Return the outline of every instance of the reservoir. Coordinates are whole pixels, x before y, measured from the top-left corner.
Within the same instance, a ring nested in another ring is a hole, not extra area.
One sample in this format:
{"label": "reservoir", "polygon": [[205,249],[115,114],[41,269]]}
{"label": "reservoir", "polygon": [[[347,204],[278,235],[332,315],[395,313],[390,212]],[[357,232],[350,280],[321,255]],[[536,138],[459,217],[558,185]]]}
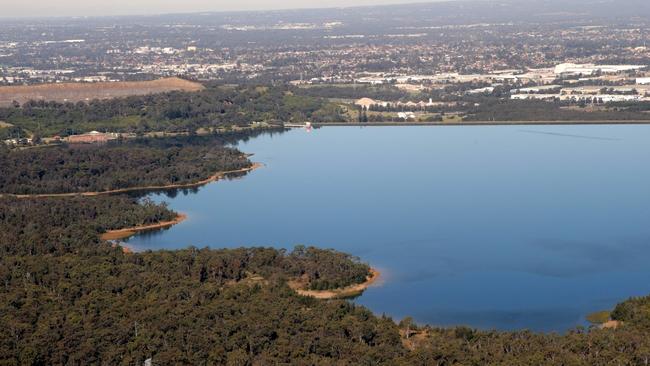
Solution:
{"label": "reservoir", "polygon": [[267,246],[291,248],[298,244],[334,249],[355,255],[382,272],[381,282],[353,301],[398,320],[411,315],[418,323],[439,326],[466,325],[483,329],[525,329],[562,332],[577,326],[586,326],[586,314],[609,309],[630,296],[650,295],[650,125],[582,126],[392,127],[325,127],[309,132],[298,129],[281,134],[263,135],[238,144],[238,148],[265,166],[241,178],[214,183],[193,191],[151,195],[157,201],[167,201],[172,209],[190,216],[188,220],[170,229],[136,236],[127,243],[137,250],[175,249],[189,247],[218,247]]}

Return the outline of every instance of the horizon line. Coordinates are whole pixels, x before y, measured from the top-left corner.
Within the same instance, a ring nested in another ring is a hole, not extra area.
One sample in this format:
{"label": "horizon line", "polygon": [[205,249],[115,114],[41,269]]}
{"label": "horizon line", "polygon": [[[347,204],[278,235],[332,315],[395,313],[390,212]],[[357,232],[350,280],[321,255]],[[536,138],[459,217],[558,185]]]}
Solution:
{"label": "horizon line", "polygon": [[[95,15],[40,15],[35,16],[27,15],[14,15],[12,16],[0,15],[0,21],[15,20],[50,20],[73,19],[112,18],[149,17],[156,17],[180,15],[205,15],[226,14],[249,13],[274,12],[307,11],[332,10],[358,9],[380,7],[408,6],[450,3],[462,3],[485,2],[491,0],[414,0],[413,2],[401,3],[396,2],[392,3],[372,5],[326,6],[287,7],[259,9],[223,10],[203,10],[170,12],[152,13],[148,14],[142,13],[129,13],[117,14]],[[497,1],[509,2],[518,0],[499,0]]]}

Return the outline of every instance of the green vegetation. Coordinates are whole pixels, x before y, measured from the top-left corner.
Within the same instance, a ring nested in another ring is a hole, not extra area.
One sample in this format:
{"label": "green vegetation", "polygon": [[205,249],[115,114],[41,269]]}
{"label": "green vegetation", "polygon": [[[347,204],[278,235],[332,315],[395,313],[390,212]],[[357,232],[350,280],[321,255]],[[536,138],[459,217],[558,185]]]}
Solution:
{"label": "green vegetation", "polygon": [[602,121],[650,120],[650,115],[644,111],[641,103],[633,108],[627,107],[622,103],[619,107],[615,104],[610,105],[605,109],[592,110],[585,108],[568,108],[565,104],[541,101],[498,100],[485,98],[477,102],[480,106],[468,108],[466,112],[468,113],[467,120],[478,121]]}
{"label": "green vegetation", "polygon": [[42,149],[14,150],[15,151],[0,150],[0,192],[15,194],[51,194],[106,191],[136,187],[159,186],[194,183],[208,178],[221,171],[230,171],[250,167],[251,163],[243,154],[233,149],[223,147],[221,140],[211,137],[184,138],[134,141],[104,145],[69,147],[65,146]]}
{"label": "green vegetation", "polygon": [[248,364],[253,360],[261,364],[291,363],[301,360],[305,363],[326,363],[337,360],[350,364],[387,362],[390,354],[399,355],[402,350],[391,320],[374,318],[367,310],[342,301],[326,303],[298,296],[286,286],[286,280],[302,274],[317,274],[322,281],[355,283],[359,271],[367,272],[369,268],[340,253],[302,247],[291,253],[273,249],[197,250],[127,254],[98,239],[98,234],[105,230],[169,219],[176,215],[163,206],[122,196],[21,200],[8,197],[0,200],[0,314],[0,364],[139,364],[151,356],[157,364]]}
{"label": "green vegetation", "polygon": [[[103,247],[95,253],[84,255],[1,257],[0,279],[4,285],[0,291],[0,323],[5,331],[0,332],[0,360],[5,364],[140,364],[151,356],[157,364],[307,364],[330,364],[336,360],[345,364],[371,364],[384,363],[404,352],[394,325],[389,319],[378,319],[366,310],[343,301],[324,302],[295,295],[282,281],[287,275],[281,268],[294,266],[290,258],[273,249],[199,250],[195,249],[127,255],[117,250]],[[268,283],[245,282],[251,274],[262,275]]]}
{"label": "green vegetation", "polygon": [[644,327],[650,329],[650,296],[646,296],[648,297],[632,298],[627,301],[617,305],[611,314],[611,319],[618,321],[639,325]]}
{"label": "green vegetation", "polygon": [[[301,276],[330,284],[352,284],[362,282],[368,266],[345,254],[300,246],[292,252],[263,248],[224,250],[193,249],[129,254],[99,239],[99,234],[108,230],[147,224],[171,219],[177,215],[164,206],[122,195],[111,196],[19,199],[8,197],[0,198],[0,325],[0,365],[32,364],[140,364],[152,356],[156,364],[288,364],[298,362],[309,364],[329,364],[335,361],[347,364],[371,364],[384,363],[404,352],[391,320],[374,318],[369,311],[343,301],[324,302],[299,296],[286,285],[286,281]],[[169,145],[169,141],[149,140],[149,148]]]}
{"label": "green vegetation", "polygon": [[600,311],[588,315],[586,318],[590,323],[595,324],[603,324],[610,320],[611,316],[611,312],[609,311]]}
{"label": "green vegetation", "polygon": [[163,204],[156,204],[146,199],[140,202],[135,198],[122,195],[118,196],[23,199],[0,197],[0,256],[25,255],[57,255],[75,253],[91,249],[100,242],[99,235],[107,231],[137,226],[153,224],[174,219],[178,215]]}
{"label": "green vegetation", "polygon": [[213,130],[233,126],[247,126],[254,122],[293,121],[297,122],[334,120],[338,118],[339,110],[323,98],[300,95],[295,95],[286,87],[233,87],[211,86],[199,92],[173,92],[160,94],[103,100],[95,100],[90,102],[66,103],[39,101],[31,101],[19,106],[0,108],[0,119],[9,122],[22,131],[29,131],[39,136],[64,136],[92,131],[142,133],[156,131],[179,132],[194,132],[201,128]]}
{"label": "green vegetation", "polygon": [[19,138],[26,137],[26,134],[24,130],[18,127],[14,126],[0,126],[0,141],[8,139]]}
{"label": "green vegetation", "polygon": [[[289,268],[287,271],[295,277],[300,277],[307,280],[310,285],[310,290],[327,290],[341,288],[356,284],[363,283],[370,274],[369,268],[367,265],[360,263],[360,259],[352,257],[346,254],[330,251],[325,251],[314,248],[307,248],[298,245],[289,257],[296,266],[296,268]],[[319,263],[318,268],[309,266],[308,263]]]}
{"label": "green vegetation", "polygon": [[563,365],[646,365],[650,360],[650,329],[636,326],[625,326],[618,329],[573,330],[564,335],[550,334],[538,334],[527,331],[508,332],[488,331],[479,331],[463,327],[447,329],[438,329],[427,327],[417,329],[409,328],[414,333],[406,343],[413,351],[400,361],[407,365]]}

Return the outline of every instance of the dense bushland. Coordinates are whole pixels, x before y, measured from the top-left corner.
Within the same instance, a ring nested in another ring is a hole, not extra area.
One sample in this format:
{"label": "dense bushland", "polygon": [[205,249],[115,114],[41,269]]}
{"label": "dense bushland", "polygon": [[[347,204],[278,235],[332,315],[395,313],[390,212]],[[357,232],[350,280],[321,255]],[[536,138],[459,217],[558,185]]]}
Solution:
{"label": "dense bushland", "polygon": [[[205,137],[201,143],[172,143],[163,139],[159,141],[117,143],[105,145],[61,146],[48,148],[19,150],[0,150],[0,193],[21,194],[46,194],[96,192],[151,186],[159,186],[194,183],[209,178],[217,172],[236,170],[248,167],[252,164],[243,154],[234,149],[225,147],[217,141],[205,144],[212,139]],[[202,139],[194,137],[194,141]]]}
{"label": "dense bushland", "polygon": [[124,195],[116,196],[49,198],[28,199],[0,198],[0,256],[17,255],[41,255],[50,254],[59,255],[88,250],[99,244],[99,235],[107,231],[150,224],[173,219],[178,215],[167,208],[165,204],[156,204],[146,199],[141,201]]}

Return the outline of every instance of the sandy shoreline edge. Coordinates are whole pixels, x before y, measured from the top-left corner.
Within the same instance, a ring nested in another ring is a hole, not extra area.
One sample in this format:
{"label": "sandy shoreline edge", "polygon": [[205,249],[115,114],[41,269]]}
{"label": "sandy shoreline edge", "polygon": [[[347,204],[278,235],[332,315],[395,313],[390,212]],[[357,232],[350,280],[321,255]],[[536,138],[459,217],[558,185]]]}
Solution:
{"label": "sandy shoreline edge", "polygon": [[[138,226],[134,227],[112,230],[106,232],[99,236],[101,240],[109,241],[113,241],[125,239],[142,232],[169,228],[185,221],[189,216],[180,212],[174,220],[161,222],[155,224]],[[163,189],[169,189],[195,187],[202,186],[219,180],[230,174],[250,172],[263,166],[261,163],[253,163],[251,167],[230,171],[224,171],[216,173],[208,179],[199,182],[182,185],[170,185],[162,187],[147,187],[129,188],[128,191],[156,190]],[[124,190],[111,191],[96,193],[97,192],[67,195],[63,197],[72,196],[80,196],[84,197],[101,195],[106,194],[124,193]],[[125,253],[132,253],[134,250],[123,243],[118,243]],[[53,197],[49,195],[38,195],[34,196],[28,196],[41,198],[46,197]],[[18,198],[27,198],[25,197],[15,196]],[[62,197],[58,195],[55,197]]]}
{"label": "sandy shoreline edge", "polygon": [[149,191],[154,191],[174,189],[193,188],[202,186],[219,180],[231,174],[250,172],[263,166],[261,163],[254,163],[249,167],[235,170],[218,172],[208,178],[198,182],[182,184],[176,184],[160,186],[152,186],[136,187],[113,190],[97,192],[61,193],[63,194],[39,194],[27,195],[5,194],[0,194],[0,198],[5,197],[11,197],[20,199],[37,198],[51,198],[74,197],[90,197],[134,192]]}
{"label": "sandy shoreline edge", "polygon": [[103,240],[118,240],[125,239],[134,235],[140,232],[161,229],[168,228],[175,225],[187,220],[188,216],[185,214],[180,214],[173,220],[160,222],[155,224],[138,226],[134,227],[107,231],[99,237]]}
{"label": "sandy shoreline edge", "polygon": [[370,270],[370,274],[366,279],[366,281],[360,284],[352,285],[342,288],[337,289],[320,291],[314,290],[304,290],[300,288],[302,284],[296,281],[291,281],[287,284],[299,295],[311,297],[318,299],[328,299],[343,298],[357,295],[364,291],[378,281],[382,274],[377,269],[371,268]]}

